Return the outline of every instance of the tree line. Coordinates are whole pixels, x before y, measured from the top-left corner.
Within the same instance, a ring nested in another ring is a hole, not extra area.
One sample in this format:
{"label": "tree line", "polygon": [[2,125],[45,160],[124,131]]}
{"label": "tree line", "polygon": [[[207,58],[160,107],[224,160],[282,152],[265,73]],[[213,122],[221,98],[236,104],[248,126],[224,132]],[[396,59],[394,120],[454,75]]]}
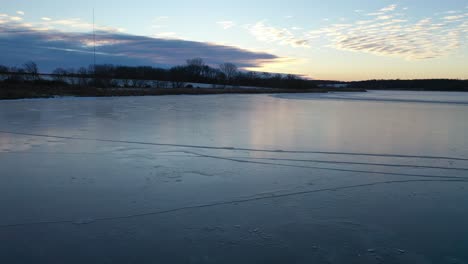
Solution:
{"label": "tree line", "polygon": [[0,65],[0,83],[16,85],[26,83],[44,87],[65,87],[78,88],[89,87],[106,88],[115,87],[138,88],[188,88],[192,87],[191,83],[211,84],[217,88],[245,86],[301,90],[302,89],[315,89],[319,86],[328,87],[338,83],[345,84],[348,89],[383,90],[415,90],[438,91],[468,91],[468,80],[444,79],[390,80],[373,80],[346,82],[304,79],[299,76],[290,74],[275,74],[263,72],[241,71],[234,63],[224,63],[215,68],[206,64],[201,58],[188,59],[184,65],[175,66],[167,69],[148,66],[128,66],[105,64],[76,68],[57,68],[50,74],[41,74],[36,63],[31,61],[25,63],[20,67],[9,67]]}
{"label": "tree line", "polygon": [[399,90],[432,91],[468,91],[468,80],[446,79],[418,79],[416,80],[370,80],[364,81],[350,82],[348,85],[349,88],[360,88],[368,90]]}
{"label": "tree line", "polygon": [[79,86],[88,86],[104,88],[111,87],[165,88],[178,88],[191,87],[186,83],[197,83],[210,84],[224,87],[247,86],[277,88],[306,89],[318,87],[315,82],[296,75],[288,74],[275,74],[263,72],[241,71],[234,63],[224,63],[215,68],[205,63],[203,59],[199,58],[194,58],[186,61],[186,64],[172,67],[167,69],[149,66],[127,66],[107,64],[91,65],[87,68],[83,67],[77,68],[57,68],[50,74],[40,74],[37,64],[33,62],[27,62],[21,67],[9,67],[0,65],[0,75],[3,82],[11,83],[26,82],[33,82],[40,83],[47,82],[64,85]]}

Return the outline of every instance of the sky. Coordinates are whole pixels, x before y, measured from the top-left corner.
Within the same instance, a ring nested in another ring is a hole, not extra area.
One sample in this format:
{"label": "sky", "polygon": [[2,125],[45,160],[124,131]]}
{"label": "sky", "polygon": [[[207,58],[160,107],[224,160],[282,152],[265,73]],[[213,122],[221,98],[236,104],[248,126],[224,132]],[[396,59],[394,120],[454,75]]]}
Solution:
{"label": "sky", "polygon": [[124,1],[118,0],[108,1],[86,0],[77,1],[35,0],[0,0],[0,65],[19,66],[26,61],[35,60],[43,72],[50,72],[56,67],[73,67],[86,66],[93,63],[93,9],[95,20],[97,63],[167,67],[185,63],[186,59],[200,57],[213,67],[224,62],[231,62],[246,70],[299,74],[308,78],[347,81],[368,79],[449,78],[468,79],[468,0],[383,0],[271,1],[252,0],[222,1],[164,1],[144,0]]}

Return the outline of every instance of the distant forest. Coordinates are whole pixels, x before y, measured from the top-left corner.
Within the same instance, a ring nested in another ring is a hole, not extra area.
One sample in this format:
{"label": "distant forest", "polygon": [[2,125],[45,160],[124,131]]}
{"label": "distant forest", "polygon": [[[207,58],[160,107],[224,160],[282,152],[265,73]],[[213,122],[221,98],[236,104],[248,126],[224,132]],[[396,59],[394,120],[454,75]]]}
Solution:
{"label": "distant forest", "polygon": [[82,67],[77,69],[71,68],[57,68],[50,74],[41,74],[36,63],[28,62],[21,67],[9,67],[0,65],[0,80],[5,84],[14,84],[31,82],[54,85],[87,86],[105,88],[115,87],[138,88],[186,88],[187,83],[193,83],[210,84],[225,87],[247,86],[290,89],[310,89],[317,88],[316,82],[296,75],[288,74],[277,74],[242,71],[233,63],[224,63],[215,68],[208,65],[200,58],[186,60],[186,65],[177,66],[167,69],[148,66],[140,66],[136,67],[105,64],[101,65],[91,65],[87,68]]}
{"label": "distant forest", "polygon": [[348,83],[348,88],[360,88],[368,90],[402,90],[425,91],[468,91],[468,80],[442,79],[421,79],[417,80],[373,80],[352,82]]}

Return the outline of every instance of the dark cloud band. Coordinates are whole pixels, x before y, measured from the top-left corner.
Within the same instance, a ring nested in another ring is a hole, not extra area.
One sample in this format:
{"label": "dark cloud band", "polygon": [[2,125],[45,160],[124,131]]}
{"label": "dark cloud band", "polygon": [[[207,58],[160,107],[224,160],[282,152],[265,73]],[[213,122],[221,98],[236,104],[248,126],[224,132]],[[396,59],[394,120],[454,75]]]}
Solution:
{"label": "dark cloud band", "polygon": [[[175,39],[162,39],[111,32],[97,32],[96,36],[98,63],[134,65],[170,66],[183,63],[188,59],[195,57],[202,57],[208,64],[215,65],[226,62],[236,63],[239,67],[251,67],[260,66],[264,63],[272,62],[280,58],[271,54],[260,52],[255,52],[234,47],[191,41]],[[46,30],[42,31],[35,30],[19,25],[0,25],[0,46],[3,54],[0,59],[0,64],[15,65],[31,60],[36,61],[43,70],[49,71],[56,67],[77,67],[92,64],[93,60],[93,35],[88,33],[72,33]]]}

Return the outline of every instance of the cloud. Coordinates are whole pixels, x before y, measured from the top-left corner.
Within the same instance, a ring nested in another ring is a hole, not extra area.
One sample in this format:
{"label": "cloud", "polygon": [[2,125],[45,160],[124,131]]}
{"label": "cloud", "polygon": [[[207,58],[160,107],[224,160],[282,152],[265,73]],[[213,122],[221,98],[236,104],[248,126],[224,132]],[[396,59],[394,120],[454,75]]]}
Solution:
{"label": "cloud", "polygon": [[391,5],[390,5],[381,9],[380,8],[380,12],[389,12],[394,11],[397,7],[397,5],[393,4]]}
{"label": "cloud", "polygon": [[381,9],[376,12],[372,12],[367,14],[367,16],[375,16],[379,17],[386,16],[388,12],[389,13],[393,11],[397,8],[397,5],[392,5],[385,7]]}
{"label": "cloud", "polygon": [[[86,30],[90,30],[94,28],[92,23],[85,22],[78,18],[72,18],[70,19],[51,20],[47,22],[47,25],[54,26],[63,26],[71,28]],[[99,26],[97,26],[98,31],[99,30],[105,30],[105,29]]]}
{"label": "cloud", "polygon": [[377,19],[380,20],[387,20],[392,18],[392,16],[386,15],[382,16],[378,16]]}
{"label": "cloud", "polygon": [[[462,41],[468,38],[467,33],[468,27],[467,14],[462,15],[439,17],[434,16],[414,21],[407,19],[403,13],[397,13],[397,5],[390,5],[374,13],[367,14],[367,19],[361,20],[346,24],[334,24],[317,30],[313,30],[308,33],[308,39],[315,39],[321,38],[330,41],[329,47],[341,50],[356,52],[361,52],[384,56],[390,56],[399,57],[412,60],[436,58],[448,55],[457,50],[461,45]],[[373,16],[370,20],[368,16]]]}
{"label": "cloud", "polygon": [[219,22],[215,22],[224,29],[226,30],[231,28],[235,26],[236,24],[235,22],[231,21],[217,21]]}
{"label": "cloud", "polygon": [[273,43],[277,43],[283,45],[288,45],[294,47],[309,47],[309,41],[308,39],[295,36],[295,34],[289,30],[285,28],[278,28],[264,24],[266,23],[262,21],[255,23],[257,24],[248,27],[249,32],[254,36],[260,41],[268,42]]}
{"label": "cloud", "polygon": [[169,39],[179,39],[179,36],[178,38],[177,33],[173,32],[160,32],[155,34],[152,36],[156,38]]}
{"label": "cloud", "polygon": [[[129,65],[148,65],[165,67],[183,63],[189,58],[202,57],[209,65],[217,65],[224,62],[232,62],[242,68],[262,66],[266,63],[272,63],[281,58],[268,53],[251,51],[235,47],[199,42],[176,39],[164,39],[126,34],[114,30],[110,31],[96,31],[96,43],[98,55],[98,63],[105,63]],[[2,55],[0,59],[0,64],[17,65],[30,60],[36,61],[43,71],[50,71],[56,67],[77,67],[92,64],[93,44],[93,35],[85,32],[67,32],[47,29],[39,30],[37,25],[25,25],[15,22],[9,22],[6,26],[0,24],[0,47],[2,47]]]}
{"label": "cloud", "polygon": [[26,14],[22,11],[17,11],[16,13],[22,16],[23,16]]}
{"label": "cloud", "polygon": [[[123,32],[126,30],[123,28],[118,28],[106,26],[95,24],[84,21],[79,18],[71,18],[54,20],[48,17],[42,17],[40,22],[34,23],[29,22],[29,23],[16,24],[12,24],[13,27],[20,25],[26,28],[31,29],[38,30],[36,29],[49,30],[56,29],[77,31],[81,31],[83,32],[92,30],[93,28],[97,30],[104,31],[108,31]],[[17,16],[12,16],[5,14],[0,14],[0,24],[13,23],[18,23],[23,21],[23,17]]]}
{"label": "cloud", "polygon": [[10,20],[15,21],[21,21],[24,19],[22,17],[14,16],[10,16],[10,18],[9,16]]}
{"label": "cloud", "polygon": [[380,16],[386,14],[383,12],[371,12],[373,13],[368,13],[367,16]]}
{"label": "cloud", "polygon": [[464,18],[466,16],[464,15],[455,15],[451,16],[446,16],[442,19],[454,21],[455,20],[460,20]]}

